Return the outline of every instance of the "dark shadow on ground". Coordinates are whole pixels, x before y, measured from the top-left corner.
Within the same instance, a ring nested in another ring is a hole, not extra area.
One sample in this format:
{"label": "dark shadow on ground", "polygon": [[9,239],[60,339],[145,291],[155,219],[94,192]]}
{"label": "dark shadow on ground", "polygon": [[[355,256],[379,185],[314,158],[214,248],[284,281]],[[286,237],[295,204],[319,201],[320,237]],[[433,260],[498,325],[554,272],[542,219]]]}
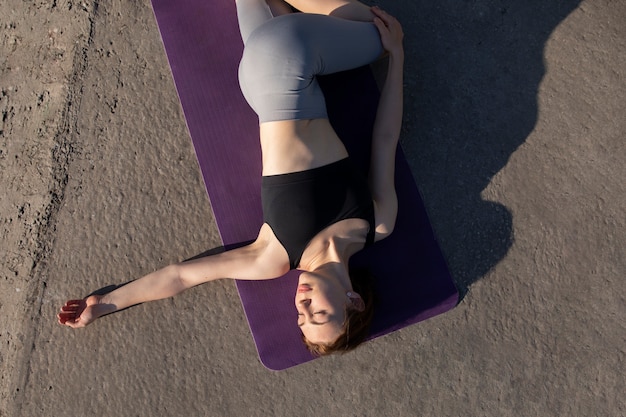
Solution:
{"label": "dark shadow on ground", "polygon": [[470,285],[480,279],[504,257],[513,243],[512,214],[504,205],[482,199],[481,194],[495,174],[505,166],[513,152],[525,141],[537,122],[537,91],[545,71],[543,56],[544,46],[553,30],[580,4],[579,0],[517,2],[508,0],[432,1],[397,0],[379,2],[380,6],[399,18],[404,27],[406,56],[405,111],[402,144],[416,181],[422,193],[432,223],[462,298],[467,292]]}

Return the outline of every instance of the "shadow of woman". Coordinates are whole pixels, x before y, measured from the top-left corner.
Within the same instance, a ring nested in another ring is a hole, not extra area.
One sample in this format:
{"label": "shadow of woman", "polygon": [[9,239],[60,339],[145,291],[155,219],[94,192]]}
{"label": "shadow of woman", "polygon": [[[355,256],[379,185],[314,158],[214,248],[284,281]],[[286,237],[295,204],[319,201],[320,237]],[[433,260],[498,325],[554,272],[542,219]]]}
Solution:
{"label": "shadow of woman", "polygon": [[539,85],[545,72],[543,57],[544,46],[554,28],[579,5],[580,0],[514,2],[494,0],[419,2],[405,0],[382,5],[401,20],[405,33],[406,66],[405,111],[402,145],[424,200],[461,297],[467,293],[471,284],[480,279],[506,255],[514,240],[511,212],[502,204],[481,198],[481,194],[496,173],[506,165],[513,152],[525,141],[537,122],[537,97]]}

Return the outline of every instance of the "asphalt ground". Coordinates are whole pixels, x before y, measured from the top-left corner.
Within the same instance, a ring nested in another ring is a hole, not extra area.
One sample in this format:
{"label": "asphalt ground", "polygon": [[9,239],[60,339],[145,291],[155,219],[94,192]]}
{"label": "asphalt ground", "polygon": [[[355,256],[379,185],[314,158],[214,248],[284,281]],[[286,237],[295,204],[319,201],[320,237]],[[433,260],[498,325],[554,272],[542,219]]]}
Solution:
{"label": "asphalt ground", "polygon": [[281,372],[270,372],[260,364],[233,282],[214,282],[171,299],[142,305],[102,319],[86,329],[75,331],[56,325],[55,314],[66,298],[81,297],[98,288],[125,281],[219,245],[219,237],[149,2],[1,0],[0,105],[0,161],[3,190],[0,212],[2,226],[0,308],[0,416],[105,416],[280,416],[303,415],[356,416],[626,416],[625,384],[626,308],[623,279],[626,271],[625,137],[626,129],[626,3],[615,1],[386,1],[378,3],[401,20],[405,31],[406,69],[405,112],[402,142],[437,235],[463,299],[453,311],[367,343],[354,353],[318,360]]}

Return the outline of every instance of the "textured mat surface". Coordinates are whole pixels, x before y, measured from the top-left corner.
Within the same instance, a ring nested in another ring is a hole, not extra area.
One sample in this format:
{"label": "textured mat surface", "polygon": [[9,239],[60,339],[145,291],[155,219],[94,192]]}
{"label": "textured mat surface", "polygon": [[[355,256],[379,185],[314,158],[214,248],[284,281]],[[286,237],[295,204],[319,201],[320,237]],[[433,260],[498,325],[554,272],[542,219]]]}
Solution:
{"label": "textured mat surface", "polygon": [[[228,246],[253,239],[262,224],[260,196],[261,162],[257,118],[241,95],[237,79],[237,69],[243,46],[239,36],[234,1],[209,2],[198,0],[151,0],[189,130],[224,245]],[[356,255],[352,261],[356,265],[368,266],[376,275],[377,307],[372,329],[373,338],[444,312],[456,305],[458,296],[441,252],[432,232],[422,201],[404,157],[400,150],[397,157],[396,184],[399,201],[399,215],[394,233],[391,237]],[[278,279],[260,282],[237,282],[238,289],[261,360],[266,367],[275,370],[284,369],[313,359],[301,342],[301,334],[296,324],[296,310],[293,302],[297,281],[297,270]],[[331,121],[354,159],[366,170],[369,157],[369,141],[378,98],[378,91],[369,67],[324,77],[321,81],[326,97]]]}

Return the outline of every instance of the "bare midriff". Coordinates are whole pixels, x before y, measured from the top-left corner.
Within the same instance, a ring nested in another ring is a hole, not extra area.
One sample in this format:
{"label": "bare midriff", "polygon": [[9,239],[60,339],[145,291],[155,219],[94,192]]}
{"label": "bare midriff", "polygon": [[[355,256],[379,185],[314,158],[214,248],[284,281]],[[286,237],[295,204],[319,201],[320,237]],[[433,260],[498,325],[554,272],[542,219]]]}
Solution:
{"label": "bare midriff", "polygon": [[347,151],[327,119],[311,119],[307,120],[292,120],[265,122],[260,125],[260,139],[263,157],[263,171],[262,175],[267,176],[302,171],[326,165],[348,157]]}

